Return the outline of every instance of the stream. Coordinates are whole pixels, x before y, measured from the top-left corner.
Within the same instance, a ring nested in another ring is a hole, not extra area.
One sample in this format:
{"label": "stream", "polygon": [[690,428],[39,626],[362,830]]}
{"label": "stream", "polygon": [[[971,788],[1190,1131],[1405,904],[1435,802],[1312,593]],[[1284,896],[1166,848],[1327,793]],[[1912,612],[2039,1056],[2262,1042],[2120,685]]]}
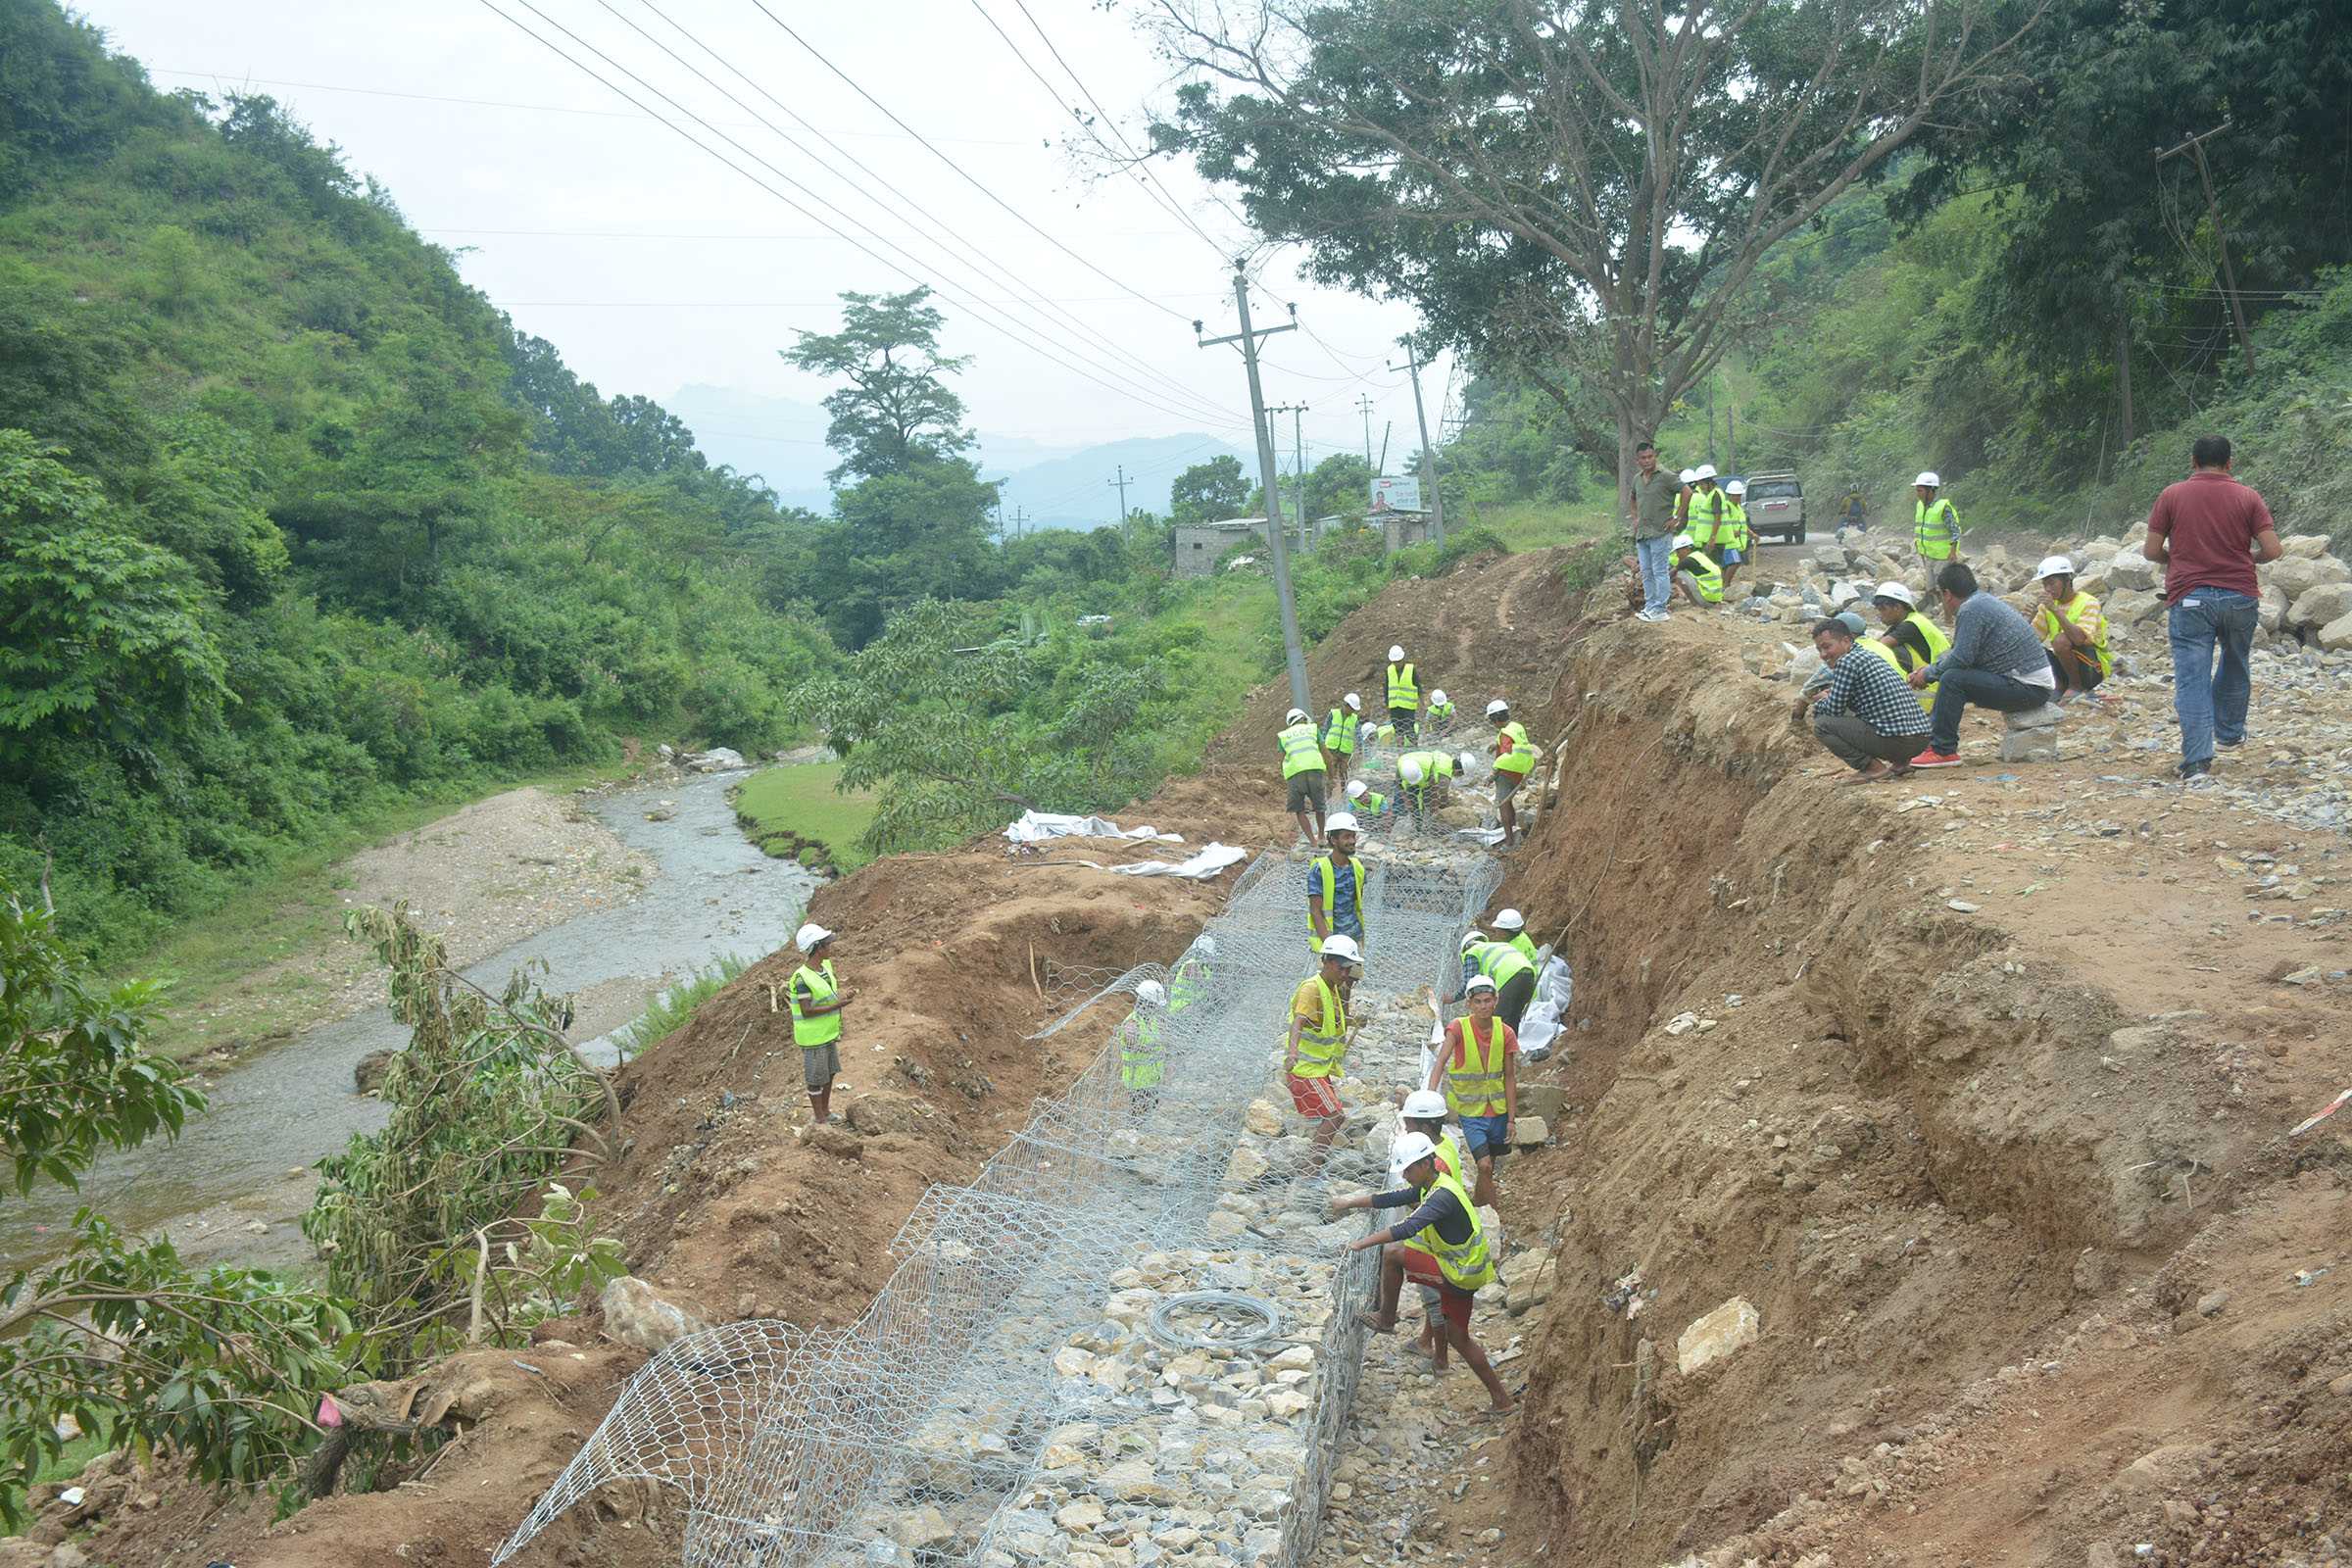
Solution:
{"label": "stream", "polygon": [[[316,1181],[311,1164],[388,1120],[388,1107],[354,1091],[353,1068],[369,1052],[406,1045],[407,1032],[379,1007],[318,1024],[208,1077],[209,1109],[189,1121],[179,1138],[108,1153],[84,1176],[79,1193],[44,1184],[28,1200],[0,1206],[0,1275],[55,1252],[76,1207],[90,1203],[127,1233],[169,1232],[190,1259],[281,1267],[307,1262],[312,1251],[296,1226]],[[514,969],[534,961],[546,964],[536,983],[551,993],[584,993],[597,986],[619,989],[630,999],[612,1026],[632,1020],[659,992],[730,954],[755,959],[788,944],[817,879],[791,860],[771,859],[742,837],[726,795],[742,773],[701,775],[590,799],[588,807],[612,832],[657,863],[639,897],[552,926],[466,969],[468,978],[496,993]],[[610,1065],[614,1053],[606,1034],[582,1049],[591,1058]],[[646,820],[657,806],[675,812],[666,821]]]}

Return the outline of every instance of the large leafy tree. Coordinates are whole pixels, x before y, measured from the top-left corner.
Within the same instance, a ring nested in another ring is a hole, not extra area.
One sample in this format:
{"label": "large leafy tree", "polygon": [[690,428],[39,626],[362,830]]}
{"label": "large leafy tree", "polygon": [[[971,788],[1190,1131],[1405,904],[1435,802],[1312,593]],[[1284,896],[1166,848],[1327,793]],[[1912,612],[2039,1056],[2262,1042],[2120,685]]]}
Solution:
{"label": "large leafy tree", "polygon": [[973,434],[961,425],[965,406],[943,379],[964,368],[969,360],[941,354],[938,338],[945,318],[929,303],[930,289],[920,286],[905,293],[879,296],[845,291],[842,330],[828,335],[800,331],[798,344],[779,353],[796,368],[848,382],[822,400],[832,417],[826,441],[844,460],[828,476],[838,485],[845,477],[877,478],[953,457],[972,446]]}
{"label": "large leafy tree", "polygon": [[1206,463],[1191,466],[1178,475],[1171,487],[1171,519],[1178,523],[1197,523],[1237,517],[1249,501],[1252,487],[1243,473],[1238,458],[1223,454]]}
{"label": "large leafy tree", "polygon": [[1625,472],[1633,448],[1769,309],[1753,282],[1760,260],[1850,187],[1881,174],[1894,154],[1933,122],[1966,116],[2018,67],[2019,44],[2049,0],[1342,0],[1296,10],[1216,0],[1152,0],[1151,24],[1163,51],[1191,77],[1152,133],[1158,149],[1190,153],[1204,175],[1239,186],[1250,220],[1270,237],[1303,244],[1318,279],[1409,299],[1424,313],[1430,337],[1469,351],[1485,366],[1521,372],[1573,410],[1579,386],[1598,388],[1614,417],[1614,454]]}

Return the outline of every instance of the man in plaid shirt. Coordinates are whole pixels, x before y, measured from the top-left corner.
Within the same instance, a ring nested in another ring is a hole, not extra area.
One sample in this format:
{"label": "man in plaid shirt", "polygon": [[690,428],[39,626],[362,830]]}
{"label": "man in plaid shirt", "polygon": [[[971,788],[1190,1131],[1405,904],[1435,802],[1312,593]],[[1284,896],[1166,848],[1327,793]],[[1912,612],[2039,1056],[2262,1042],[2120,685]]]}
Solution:
{"label": "man in plaid shirt", "polygon": [[1889,652],[1875,641],[1858,643],[1850,624],[1832,616],[1815,627],[1815,645],[1831,674],[1828,686],[1812,707],[1812,725],[1823,746],[1855,770],[1841,782],[1849,784],[1905,773],[1931,728],[1929,717]]}

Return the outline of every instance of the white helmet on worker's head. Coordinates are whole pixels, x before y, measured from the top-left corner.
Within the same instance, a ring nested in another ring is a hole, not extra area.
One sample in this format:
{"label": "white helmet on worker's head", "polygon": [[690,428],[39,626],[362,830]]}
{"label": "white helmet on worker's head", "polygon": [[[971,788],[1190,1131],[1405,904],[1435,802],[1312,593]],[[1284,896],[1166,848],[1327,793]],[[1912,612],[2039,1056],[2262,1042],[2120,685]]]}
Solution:
{"label": "white helmet on worker's head", "polygon": [[1695,541],[1692,536],[1687,533],[1683,533],[1675,536],[1672,542],[1671,549],[1678,551],[1695,548]]}
{"label": "white helmet on worker's head", "polygon": [[2071,577],[2076,574],[2076,568],[2071,559],[2062,555],[2054,555],[2043,560],[2034,574],[2037,581],[2060,575]]}
{"label": "white helmet on worker's head", "polygon": [[1736,478],[1727,482],[1724,487],[1727,493],[1735,497],[1744,495],[1746,488],[1744,481]]}
{"label": "white helmet on worker's head", "polygon": [[817,946],[831,939],[836,933],[810,921],[801,926],[795,934],[795,947],[805,955],[813,954]]}
{"label": "white helmet on worker's head", "polygon": [[1418,786],[1424,782],[1425,770],[1419,761],[1410,758],[1399,760],[1398,770],[1400,779],[1405,785]]}
{"label": "white helmet on worker's head", "polygon": [[1296,723],[1307,720],[1309,716],[1304,710],[1293,707],[1286,712],[1286,723]]}
{"label": "white helmet on worker's head", "polygon": [[1709,480],[1717,477],[1717,470],[1712,464],[1703,464],[1694,470],[1694,479],[1699,480]]}
{"label": "white helmet on worker's head", "polygon": [[1933,470],[1924,470],[1918,474],[1914,482],[1915,487],[1932,488],[1940,488],[1941,481],[1938,474]]}
{"label": "white helmet on worker's head", "polygon": [[1457,772],[1466,775],[1472,770],[1475,764],[1473,754],[1467,751],[1463,751],[1456,754],[1455,760]]}
{"label": "white helmet on worker's head", "polygon": [[1325,835],[1341,832],[1355,833],[1360,832],[1358,821],[1351,812],[1343,811],[1334,814],[1327,819],[1325,825]]}
{"label": "white helmet on worker's head", "polygon": [[1362,959],[1361,952],[1354,940],[1345,934],[1335,933],[1322,939],[1319,951],[1321,957],[1328,959],[1337,959],[1349,963],[1360,963]]}
{"label": "white helmet on worker's head", "polygon": [[1917,598],[1908,586],[1900,581],[1888,580],[1877,584],[1872,595],[1874,600],[1890,600],[1911,608],[1917,609]]}
{"label": "white helmet on worker's head", "polygon": [[1490,702],[1485,710],[1487,715],[1492,718],[1505,714],[1509,711],[1509,706],[1506,700],[1498,698]]}
{"label": "white helmet on worker's head", "polygon": [[1482,992],[1494,992],[1498,989],[1492,977],[1482,973],[1473,975],[1465,982],[1464,995],[1465,1001],[1471,995]]}
{"label": "white helmet on worker's head", "polygon": [[1524,930],[1524,918],[1517,908],[1505,908],[1497,913],[1492,923],[1497,931],[1516,932]]}
{"label": "white helmet on worker's head", "polygon": [[1348,692],[1343,699],[1343,705],[1352,712],[1361,712],[1361,702],[1359,694],[1352,692]]}
{"label": "white helmet on worker's head", "polygon": [[1679,482],[1686,485],[1693,484],[1697,477],[1696,469],[1685,468],[1680,471]]}
{"label": "white helmet on worker's head", "polygon": [[1485,933],[1475,928],[1464,932],[1460,942],[1460,948],[1465,951],[1474,946],[1482,944],[1487,940]]}
{"label": "white helmet on worker's head", "polygon": [[1392,1156],[1395,1167],[1401,1172],[1408,1171],[1414,1166],[1432,1159],[1437,1152],[1437,1146],[1427,1135],[1416,1132],[1407,1132],[1398,1138],[1393,1148]]}
{"label": "white helmet on worker's head", "polygon": [[1214,936],[1204,932],[1197,937],[1192,945],[1193,950],[1200,958],[1207,959],[1214,958],[1217,951]]}
{"label": "white helmet on worker's head", "polygon": [[1368,719],[1358,722],[1357,739],[1360,744],[1368,744],[1378,736],[1378,726],[1372,721]]}
{"label": "white helmet on worker's head", "polygon": [[1440,688],[1433,691],[1431,698],[1432,707],[1443,707],[1449,701],[1444,689]]}
{"label": "white helmet on worker's head", "polygon": [[1138,1003],[1146,1006],[1154,1007],[1164,1006],[1167,1000],[1165,988],[1156,980],[1145,980],[1138,985],[1135,993]]}
{"label": "white helmet on worker's head", "polygon": [[1347,787],[1347,796],[1351,801],[1360,801],[1369,792],[1366,784],[1360,780],[1351,780]]}
{"label": "white helmet on worker's head", "polygon": [[1390,662],[1401,662],[1405,657],[1405,650],[1399,645],[1392,645],[1388,653]]}
{"label": "white helmet on worker's head", "polygon": [[1401,1115],[1408,1120],[1442,1120],[1446,1116],[1448,1108],[1445,1096],[1441,1092],[1425,1089],[1413,1090],[1405,1099],[1401,1107]]}

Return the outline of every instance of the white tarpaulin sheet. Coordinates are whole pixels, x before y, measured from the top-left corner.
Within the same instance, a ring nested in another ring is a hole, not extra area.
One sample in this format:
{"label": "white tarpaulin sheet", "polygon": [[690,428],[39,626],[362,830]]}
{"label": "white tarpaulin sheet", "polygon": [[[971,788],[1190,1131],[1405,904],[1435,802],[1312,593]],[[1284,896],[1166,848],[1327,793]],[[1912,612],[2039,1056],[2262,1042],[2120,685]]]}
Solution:
{"label": "white tarpaulin sheet", "polygon": [[1115,822],[1097,816],[1083,816],[1028,810],[1004,830],[1007,839],[1016,844],[1033,844],[1065,837],[1087,837],[1181,844],[1182,835],[1160,832],[1151,825],[1122,830]]}
{"label": "white tarpaulin sheet", "polygon": [[1213,842],[1188,859],[1178,862],[1155,860],[1098,867],[1121,874],[1136,876],[1173,876],[1191,879],[1207,879],[1248,857],[1248,851]]}
{"label": "white tarpaulin sheet", "polygon": [[1567,964],[1556,956],[1548,957],[1540,974],[1535,995],[1522,1018],[1517,1031],[1522,1054],[1532,1059],[1542,1059],[1550,1054],[1563,1026],[1562,1018],[1572,1000],[1572,978]]}

